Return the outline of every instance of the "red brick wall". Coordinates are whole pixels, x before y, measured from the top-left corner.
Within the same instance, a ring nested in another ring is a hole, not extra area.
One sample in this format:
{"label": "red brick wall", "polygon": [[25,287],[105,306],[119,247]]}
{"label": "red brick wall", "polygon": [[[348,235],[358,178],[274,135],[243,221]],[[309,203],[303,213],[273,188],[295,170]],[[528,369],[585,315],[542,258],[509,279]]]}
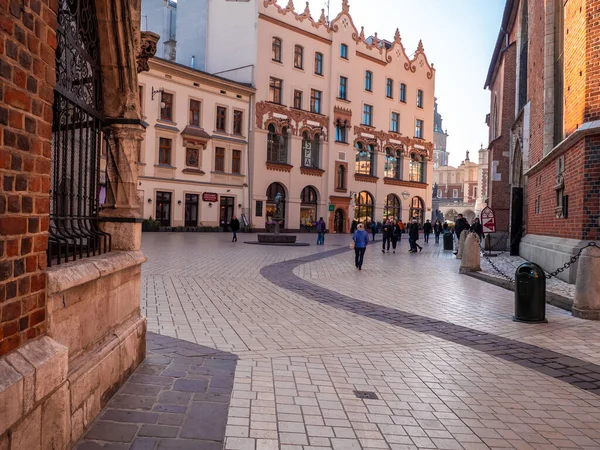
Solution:
{"label": "red brick wall", "polygon": [[0,256],[0,355],[5,354],[46,331],[45,284],[46,251],[48,238],[51,134],[53,91],[55,80],[56,16],[57,1],[53,0],[0,0]]}
{"label": "red brick wall", "polygon": [[543,155],[544,123],[544,79],[543,75],[544,63],[545,9],[545,2],[539,1],[528,1],[528,7],[529,11],[528,28],[529,41],[528,58],[528,99],[530,103],[530,141],[529,156],[530,166],[542,159]]}
{"label": "red brick wall", "polygon": [[585,53],[586,96],[586,105],[584,118],[585,122],[592,121],[600,119],[600,53],[598,50],[600,47],[600,0],[588,0],[587,4],[587,31]]}
{"label": "red brick wall", "polygon": [[582,239],[600,240],[600,136],[595,136],[586,138],[583,193]]}
{"label": "red brick wall", "polygon": [[[570,0],[565,5],[564,63],[564,95],[567,100],[564,104],[564,122],[565,138],[584,123],[584,117],[586,97],[585,87],[586,73],[586,13],[585,6],[586,0]],[[593,3],[599,3],[595,0]]]}
{"label": "red brick wall", "polygon": [[[500,137],[490,143],[489,147],[488,186],[489,199],[488,204],[495,212],[498,232],[507,232],[509,228],[509,217],[511,193],[509,184],[510,162],[508,157],[510,141],[510,130],[515,118],[514,112],[515,108],[516,70],[516,46],[514,42],[507,48],[502,57],[503,61],[495,78],[492,82],[491,89],[492,97],[496,91],[498,95],[498,101],[502,103],[500,130]],[[496,173],[500,174],[500,180],[494,181],[494,177]],[[498,168],[494,170],[494,161],[498,161]]]}

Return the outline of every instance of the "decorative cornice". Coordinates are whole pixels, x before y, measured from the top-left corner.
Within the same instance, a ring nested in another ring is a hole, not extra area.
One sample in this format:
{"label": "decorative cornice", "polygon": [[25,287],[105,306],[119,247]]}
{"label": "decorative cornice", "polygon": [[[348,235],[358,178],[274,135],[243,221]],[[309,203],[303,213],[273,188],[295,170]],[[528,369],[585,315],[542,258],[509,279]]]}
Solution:
{"label": "decorative cornice", "polygon": [[[381,130],[377,130],[364,126],[354,126],[355,140],[354,145],[359,141],[375,144],[379,152],[384,152],[386,147],[390,147],[395,150],[400,150],[404,151],[405,156],[409,156],[411,152],[415,152],[426,157],[429,161],[433,161],[433,143],[419,139],[406,137],[393,132],[386,132]],[[374,136],[374,138],[365,138],[362,133]],[[399,144],[391,141],[401,142]]]}
{"label": "decorative cornice", "polygon": [[157,49],[157,44],[160,38],[158,34],[148,31],[141,31],[141,41],[139,50],[136,58],[137,66],[137,72],[139,73],[150,70],[148,63],[149,59],[154,57],[156,53]]}
{"label": "decorative cornice", "polygon": [[[331,46],[332,41],[318,35],[311,33],[300,28],[274,18],[259,12],[259,18],[266,21],[277,25],[305,36],[326,44]],[[311,17],[311,23],[317,28],[321,26],[320,22],[314,22]]]}
{"label": "decorative cornice", "polygon": [[282,163],[280,163],[266,162],[266,168],[269,170],[284,172],[291,172],[293,166],[288,164]]}
{"label": "decorative cornice", "polygon": [[329,201],[333,203],[345,204],[349,205],[351,201],[351,199],[350,197],[340,196],[335,196],[331,195],[329,198]]}
{"label": "decorative cornice", "polygon": [[322,177],[325,172],[324,170],[315,168],[301,167],[300,172],[301,170],[301,174],[305,175]]}
{"label": "decorative cornice", "polygon": [[408,181],[395,179],[393,178],[386,178],[388,177],[384,178],[384,184],[389,185],[409,187],[419,189],[423,189],[427,188],[428,184],[426,183]]}
{"label": "decorative cornice", "polygon": [[388,62],[381,60],[378,59],[374,57],[363,53],[358,51],[355,52],[357,56],[380,65],[387,66]]}
{"label": "decorative cornice", "polygon": [[362,174],[355,173],[354,175],[355,181],[372,183],[376,183],[379,179],[379,177],[374,176],[370,175]]}
{"label": "decorative cornice", "polygon": [[[311,134],[318,133],[322,134],[324,141],[328,141],[328,126],[329,120],[328,116],[290,108],[285,106],[267,102],[256,102],[256,127],[260,129],[267,129],[269,123],[273,123],[278,134],[284,126],[288,127],[295,136],[301,136],[303,131],[309,129]],[[308,122],[317,123],[317,126]]]}
{"label": "decorative cornice", "polygon": [[182,173],[186,174],[197,175],[205,175],[205,172],[199,169],[198,169],[187,168],[182,170]]}

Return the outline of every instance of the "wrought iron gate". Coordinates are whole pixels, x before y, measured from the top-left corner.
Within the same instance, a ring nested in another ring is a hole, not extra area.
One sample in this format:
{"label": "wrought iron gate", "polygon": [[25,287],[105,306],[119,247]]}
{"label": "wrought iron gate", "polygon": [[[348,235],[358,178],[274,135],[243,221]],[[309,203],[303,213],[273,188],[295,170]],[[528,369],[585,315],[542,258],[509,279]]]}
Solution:
{"label": "wrought iron gate", "polygon": [[65,262],[86,256],[94,255],[110,251],[112,237],[99,229],[100,157],[104,139],[103,130],[101,72],[96,14],[93,0],[59,0],[56,61],[56,81],[53,111],[53,130],[51,168],[50,214],[50,232],[48,252],[48,264]]}

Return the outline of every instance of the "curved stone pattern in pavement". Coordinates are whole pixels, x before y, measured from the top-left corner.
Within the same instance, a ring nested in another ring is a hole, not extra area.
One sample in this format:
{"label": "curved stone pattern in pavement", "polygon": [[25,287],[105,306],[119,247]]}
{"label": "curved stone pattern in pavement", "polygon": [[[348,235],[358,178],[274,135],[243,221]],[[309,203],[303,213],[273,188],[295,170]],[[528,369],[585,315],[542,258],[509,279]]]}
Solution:
{"label": "curved stone pattern in pavement", "polygon": [[326,252],[273,264],[262,268],[261,274],[272,283],[312,300],[366,317],[436,337],[477,350],[537,371],[596,394],[600,396],[600,366],[546,349],[470,328],[406,312],[347,296],[311,283],[294,274],[294,269],[299,265],[315,261],[347,252],[347,249],[337,249]]}

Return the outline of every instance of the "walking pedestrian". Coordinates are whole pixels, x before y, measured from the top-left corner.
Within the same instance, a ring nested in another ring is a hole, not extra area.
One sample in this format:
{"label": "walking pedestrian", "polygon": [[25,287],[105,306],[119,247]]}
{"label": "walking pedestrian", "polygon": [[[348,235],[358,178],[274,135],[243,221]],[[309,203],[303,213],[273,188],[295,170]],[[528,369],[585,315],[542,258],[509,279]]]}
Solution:
{"label": "walking pedestrian", "polygon": [[382,253],[386,253],[386,243],[387,245],[387,252],[389,253],[392,234],[392,226],[389,219],[384,222],[384,223],[382,227],[382,235],[383,239],[382,244]]}
{"label": "walking pedestrian", "polygon": [[423,226],[424,238],[424,242],[427,243],[429,242],[429,237],[432,231],[432,224],[431,224],[429,219],[428,218],[426,222]]}
{"label": "walking pedestrian", "polygon": [[398,222],[394,223],[393,222],[392,229],[392,239],[391,237],[392,243],[393,252],[394,254],[396,249],[400,236],[401,238],[402,231],[399,226]]}
{"label": "walking pedestrian", "polygon": [[483,242],[484,238],[483,226],[482,225],[479,218],[475,218],[473,223],[470,228],[470,231],[473,232],[478,235],[481,244]]}
{"label": "walking pedestrian", "polygon": [[362,271],[363,260],[364,262],[364,256],[369,240],[368,233],[364,229],[364,225],[359,223],[357,226],[357,229],[353,236],[355,255],[355,267]]}
{"label": "walking pedestrian", "polygon": [[435,223],[433,227],[435,239],[435,243],[439,243],[439,238],[442,231],[442,225],[438,219]]}
{"label": "walking pedestrian", "polygon": [[316,228],[318,234],[317,241],[316,245],[324,245],[324,238],[326,229],[326,225],[324,220],[322,216],[317,223]]}
{"label": "walking pedestrian", "polygon": [[417,252],[417,247],[421,253],[422,249],[422,248],[417,242],[419,238],[419,228],[416,217],[415,219],[414,217],[410,226],[409,231],[409,241],[411,245],[411,247],[410,252],[415,253]]}
{"label": "walking pedestrian", "polygon": [[375,237],[378,231],[378,227],[376,222],[374,220],[371,226],[371,230],[373,238],[373,241],[375,241]]}
{"label": "walking pedestrian", "polygon": [[[462,214],[458,214],[458,217],[456,221],[455,227],[455,231],[457,242],[457,246],[459,245],[460,237],[461,234],[463,230],[467,230],[471,227],[470,226],[468,222],[463,216]],[[459,251],[455,251],[454,254],[456,255]]]}
{"label": "walking pedestrian", "polygon": [[236,216],[232,216],[234,217],[230,223],[230,227],[232,231],[233,235],[232,238],[232,242],[237,242],[237,231],[238,231],[240,227],[240,223]]}
{"label": "walking pedestrian", "polygon": [[443,231],[446,232],[448,231],[448,223],[446,220],[443,225]]}
{"label": "walking pedestrian", "polygon": [[400,232],[398,238],[398,242],[401,242],[402,234],[406,233],[405,232],[405,224],[401,221],[403,220],[399,220],[398,223],[398,227],[400,230]]}

